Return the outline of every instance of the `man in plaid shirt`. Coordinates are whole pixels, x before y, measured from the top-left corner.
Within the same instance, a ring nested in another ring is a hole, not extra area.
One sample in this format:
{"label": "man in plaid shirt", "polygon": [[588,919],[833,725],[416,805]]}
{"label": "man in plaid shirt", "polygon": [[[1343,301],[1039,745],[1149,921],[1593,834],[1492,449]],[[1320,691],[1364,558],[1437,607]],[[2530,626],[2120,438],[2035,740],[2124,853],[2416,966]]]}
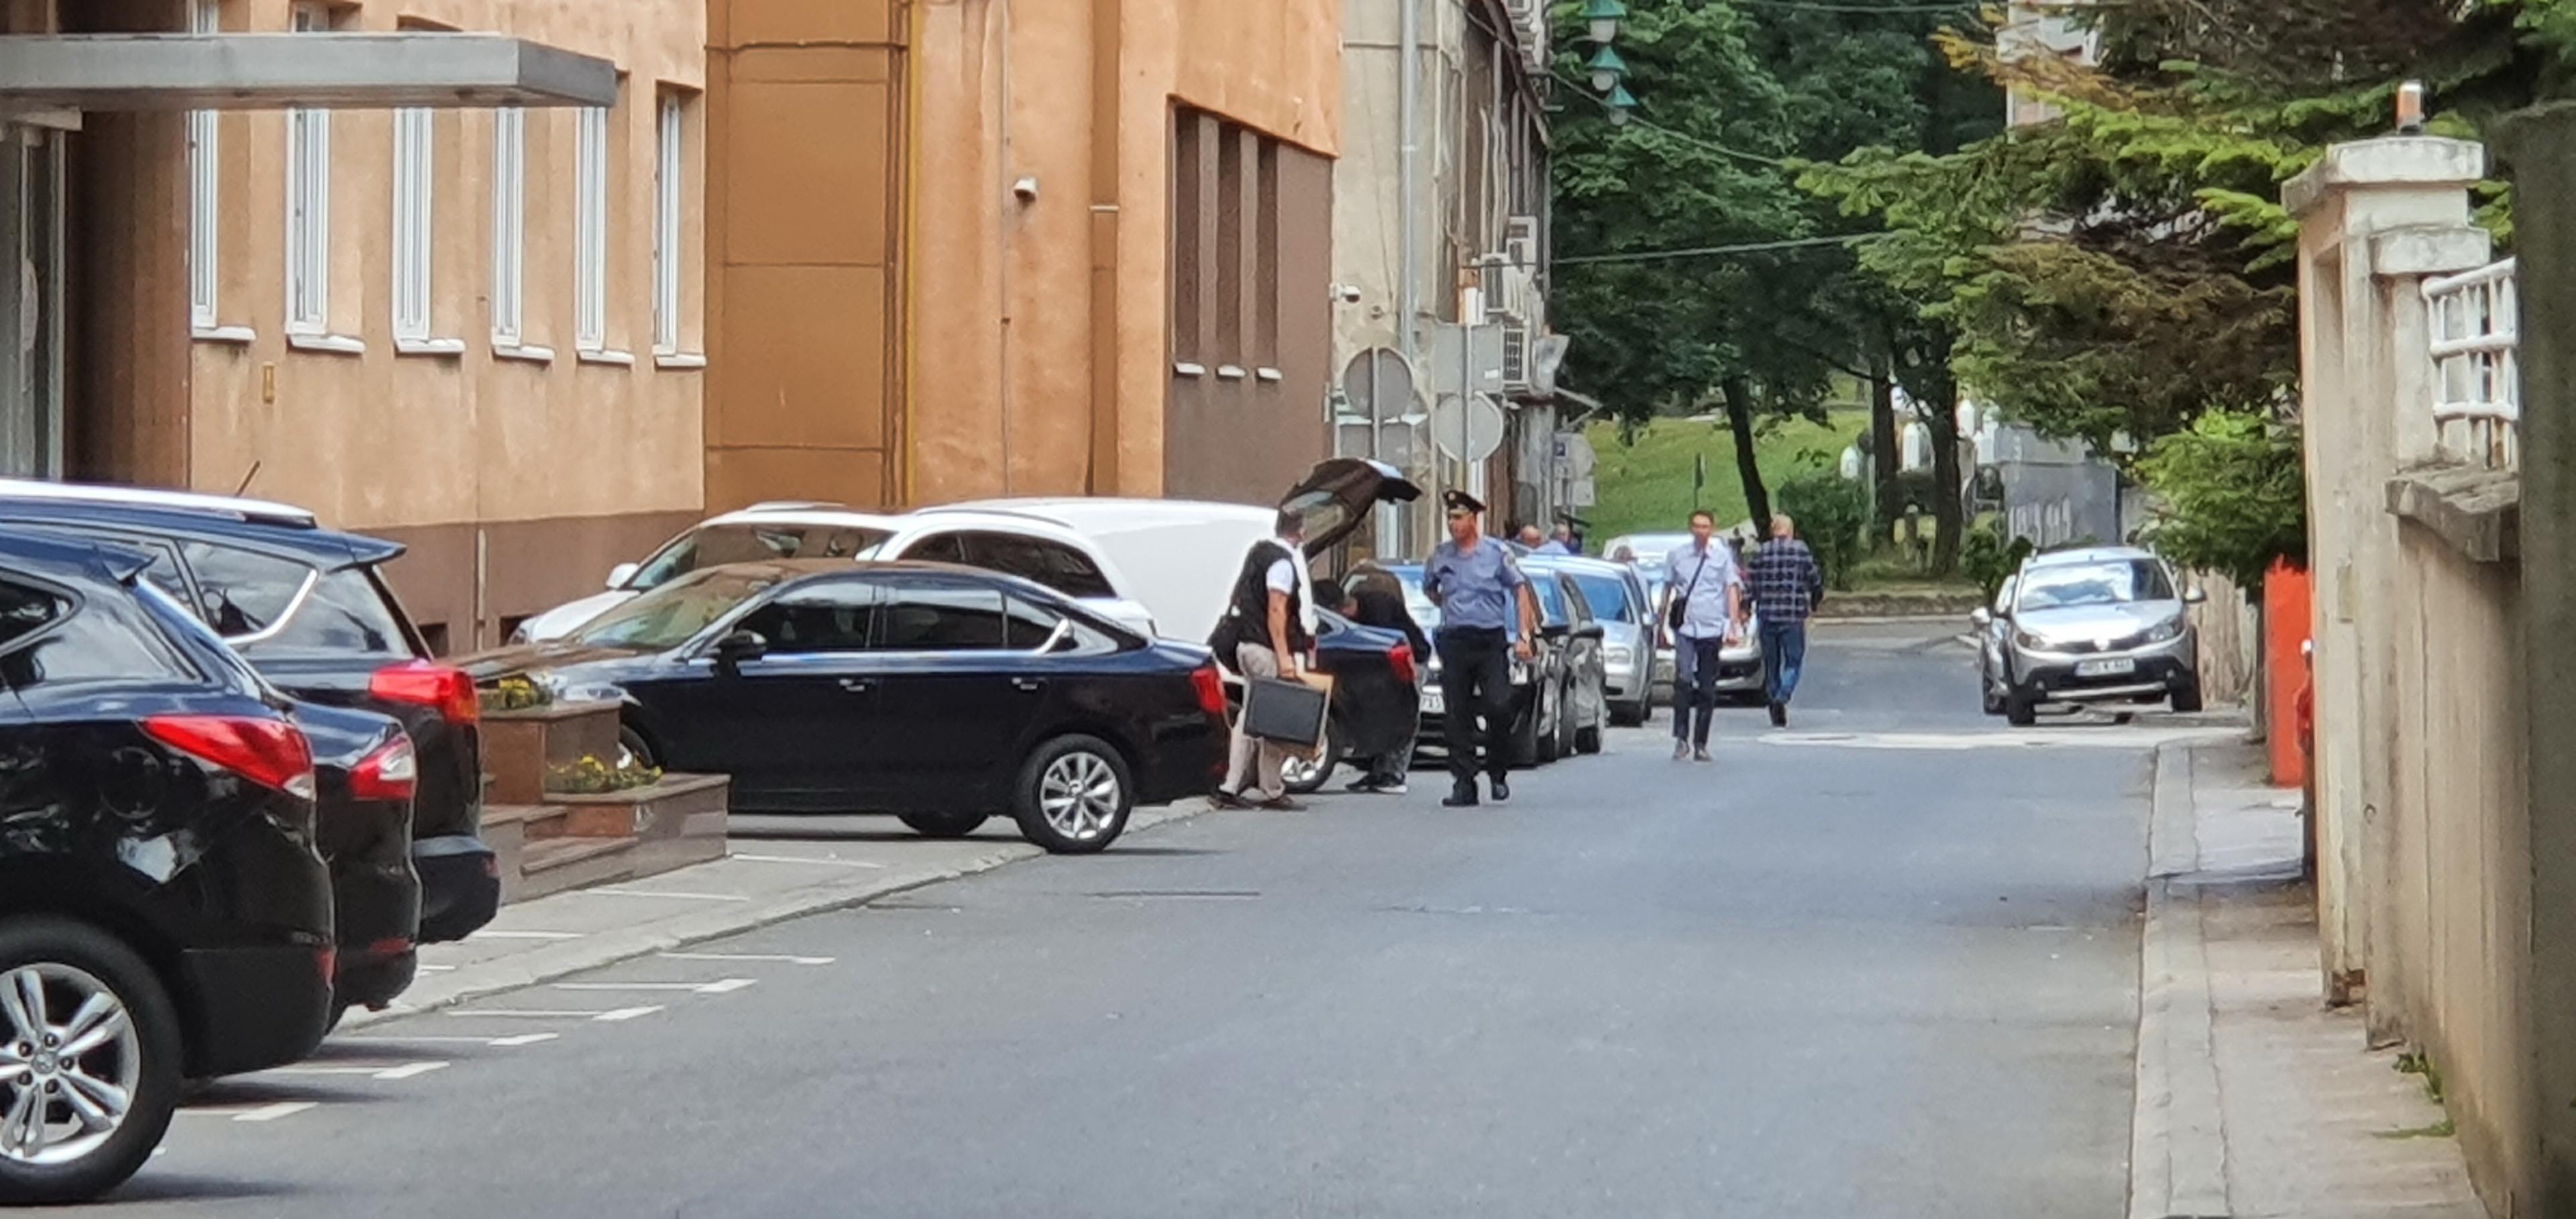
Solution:
{"label": "man in plaid shirt", "polygon": [[1785,513],[1772,518],[1770,538],[1748,565],[1747,584],[1759,618],[1769,716],[1774,727],[1787,726],[1787,707],[1800,680],[1806,647],[1807,623],[1824,591],[1820,567],[1808,546],[1795,536],[1794,523]]}

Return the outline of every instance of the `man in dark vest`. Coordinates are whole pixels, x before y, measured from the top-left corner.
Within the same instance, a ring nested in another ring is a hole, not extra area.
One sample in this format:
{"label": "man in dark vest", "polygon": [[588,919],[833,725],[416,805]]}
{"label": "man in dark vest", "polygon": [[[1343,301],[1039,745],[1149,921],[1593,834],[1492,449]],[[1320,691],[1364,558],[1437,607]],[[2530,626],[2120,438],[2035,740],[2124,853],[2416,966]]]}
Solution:
{"label": "man in dark vest", "polygon": [[[1227,609],[1210,641],[1211,648],[1247,681],[1256,678],[1300,678],[1301,659],[1311,649],[1297,568],[1302,562],[1302,516],[1283,510],[1276,520],[1276,539],[1256,543],[1246,556]],[[1210,799],[1220,807],[1259,807],[1292,811],[1303,806],[1288,796],[1282,776],[1285,753],[1279,745],[1250,737],[1238,715],[1227,774]]]}

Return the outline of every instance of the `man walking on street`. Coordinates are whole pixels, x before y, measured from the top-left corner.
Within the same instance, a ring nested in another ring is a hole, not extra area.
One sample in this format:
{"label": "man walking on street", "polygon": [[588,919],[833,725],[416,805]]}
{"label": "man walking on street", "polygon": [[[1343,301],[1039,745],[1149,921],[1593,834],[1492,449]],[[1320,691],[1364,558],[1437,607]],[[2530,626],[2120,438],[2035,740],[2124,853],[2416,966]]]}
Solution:
{"label": "man walking on street", "polygon": [[[1344,598],[1343,614],[1361,625],[1394,631],[1404,636],[1418,664],[1427,665],[1433,648],[1405,604],[1400,584],[1385,572],[1372,570],[1353,575]],[[1409,737],[1402,746],[1387,753],[1359,760],[1365,768],[1363,776],[1345,789],[1360,794],[1403,795],[1407,790],[1414,743]]]}
{"label": "man walking on street", "polygon": [[[1435,638],[1444,702],[1444,733],[1454,788],[1443,807],[1475,807],[1480,744],[1493,799],[1509,799],[1507,737],[1510,715],[1510,656],[1534,659],[1537,634],[1536,602],[1524,576],[1500,542],[1483,536],[1480,517],[1485,505],[1463,491],[1452,490],[1443,495],[1451,540],[1440,544],[1424,567],[1424,593],[1443,612]],[[1474,729],[1479,716],[1484,721],[1481,734]]]}
{"label": "man walking on street", "polygon": [[1666,562],[1672,584],[1664,621],[1675,637],[1676,673],[1672,717],[1675,761],[1687,757],[1703,763],[1712,760],[1707,745],[1715,704],[1723,647],[1738,637],[1742,620],[1741,575],[1731,548],[1715,539],[1716,523],[1712,512],[1694,511],[1690,523],[1692,541],[1672,551]]}
{"label": "man walking on street", "polygon": [[[1277,515],[1275,540],[1256,543],[1247,554],[1226,613],[1210,641],[1211,650],[1234,661],[1235,671],[1248,681],[1259,678],[1300,679],[1300,659],[1313,646],[1306,630],[1297,566],[1302,560],[1302,517],[1284,510]],[[1256,807],[1292,811],[1304,807],[1288,796],[1282,775],[1286,751],[1279,745],[1250,737],[1242,714],[1234,727],[1228,773],[1210,800],[1219,807]]]}
{"label": "man walking on street", "polygon": [[1766,693],[1771,724],[1776,727],[1787,726],[1787,709],[1800,679],[1806,647],[1807,623],[1824,592],[1821,570],[1810,548],[1795,536],[1794,521],[1782,513],[1771,521],[1771,538],[1750,562],[1748,583],[1760,623],[1759,632],[1764,657]]}

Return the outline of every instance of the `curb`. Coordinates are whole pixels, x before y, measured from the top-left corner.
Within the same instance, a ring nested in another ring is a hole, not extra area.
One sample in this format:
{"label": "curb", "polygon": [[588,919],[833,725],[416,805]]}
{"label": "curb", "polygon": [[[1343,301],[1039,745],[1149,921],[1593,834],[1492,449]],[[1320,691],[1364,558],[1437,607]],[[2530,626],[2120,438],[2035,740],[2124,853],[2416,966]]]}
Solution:
{"label": "curb", "polygon": [[2200,865],[2194,822],[2192,755],[2187,743],[2168,743],[2156,749],[2142,940],[2128,1219],[2213,1219],[2228,1215],[2225,1130],[2213,1046],[2214,1022],[2200,893],[2190,878]]}
{"label": "curb", "polygon": [[[448,977],[426,985],[418,983],[383,1011],[351,1010],[334,1032],[349,1032],[551,982],[629,960],[738,935],[788,921],[860,907],[883,898],[990,871],[1047,854],[1033,845],[1010,843],[961,867],[926,874],[862,878],[810,886],[759,902],[667,919],[622,933],[592,935],[486,963],[464,966]],[[1132,815],[1128,835],[1187,820],[1213,810],[1195,798],[1187,803]]]}

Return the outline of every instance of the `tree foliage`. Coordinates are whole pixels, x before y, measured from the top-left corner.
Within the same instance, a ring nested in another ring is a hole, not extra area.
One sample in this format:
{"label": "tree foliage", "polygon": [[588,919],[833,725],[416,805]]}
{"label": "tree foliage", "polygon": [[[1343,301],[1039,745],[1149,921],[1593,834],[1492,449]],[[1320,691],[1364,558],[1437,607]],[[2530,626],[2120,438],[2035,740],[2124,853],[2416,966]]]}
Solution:
{"label": "tree foliage", "polygon": [[2297,429],[2262,412],[2218,409],[2201,413],[2188,429],[2158,439],[2137,465],[2149,488],[2164,502],[2147,535],[2162,554],[2187,567],[2224,573],[2242,588],[2259,588],[2265,573],[2281,558],[2305,564],[2306,524],[2301,443]]}
{"label": "tree foliage", "polygon": [[1836,588],[1847,589],[1861,552],[1864,532],[1869,526],[1869,509],[1862,483],[1842,478],[1834,471],[1811,471],[1787,482],[1780,490],[1782,510],[1793,518],[1814,552],[1827,579]]}

